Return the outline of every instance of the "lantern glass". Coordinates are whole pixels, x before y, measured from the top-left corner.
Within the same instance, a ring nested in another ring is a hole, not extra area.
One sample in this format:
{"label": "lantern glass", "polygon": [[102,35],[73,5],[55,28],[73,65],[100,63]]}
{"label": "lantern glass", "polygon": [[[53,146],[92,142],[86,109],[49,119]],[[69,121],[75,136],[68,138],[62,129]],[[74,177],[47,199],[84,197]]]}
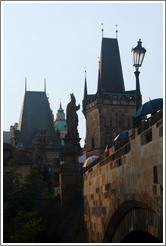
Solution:
{"label": "lantern glass", "polygon": [[138,44],[135,48],[132,49],[133,55],[133,66],[134,66],[138,69],[140,67],[141,67],[146,51],[146,49],[142,47],[141,43],[142,45],[141,39],[140,41],[139,39]]}

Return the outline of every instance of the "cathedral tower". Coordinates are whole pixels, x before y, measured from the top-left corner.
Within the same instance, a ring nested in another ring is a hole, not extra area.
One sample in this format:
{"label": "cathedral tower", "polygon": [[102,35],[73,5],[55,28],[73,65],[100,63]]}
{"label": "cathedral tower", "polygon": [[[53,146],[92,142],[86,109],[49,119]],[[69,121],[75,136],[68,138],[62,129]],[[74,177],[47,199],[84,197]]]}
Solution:
{"label": "cathedral tower", "polygon": [[133,128],[133,117],[135,113],[136,108],[135,99],[135,90],[129,91],[125,91],[125,89],[120,58],[118,43],[118,39],[108,38],[102,38],[100,58],[98,76],[98,81],[97,90],[96,94],[92,94],[88,95],[87,88],[87,82],[85,77],[85,84],[83,104],[83,113],[86,119],[86,141],[87,157],[94,155],[99,155],[104,152],[107,145],[113,145],[114,139],[119,133],[125,130]]}

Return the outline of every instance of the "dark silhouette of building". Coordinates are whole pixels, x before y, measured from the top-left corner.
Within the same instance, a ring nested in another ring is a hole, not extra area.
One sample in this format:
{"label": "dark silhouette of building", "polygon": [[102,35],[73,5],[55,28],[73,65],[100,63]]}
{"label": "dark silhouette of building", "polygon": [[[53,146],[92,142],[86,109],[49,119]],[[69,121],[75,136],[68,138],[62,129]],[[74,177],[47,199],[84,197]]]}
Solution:
{"label": "dark silhouette of building", "polygon": [[129,129],[133,127],[133,117],[135,113],[136,106],[135,101],[135,90],[127,91],[125,89],[122,71],[119,49],[118,43],[118,39],[108,38],[102,38],[100,60],[99,64],[98,77],[98,81],[97,90],[96,94],[88,94],[86,76],[85,78],[85,82],[83,104],[83,112],[86,119],[86,141],[87,157],[94,155],[99,155],[103,152],[107,145],[112,145],[116,136],[121,132],[125,130]]}
{"label": "dark silhouette of building", "polygon": [[52,111],[50,108],[49,102],[45,92],[25,91],[25,93],[19,121],[18,128],[12,128],[12,135],[11,142],[13,147],[20,150],[28,151],[29,152],[33,162],[33,165],[37,165],[41,171],[44,177],[47,172],[49,175],[49,179],[47,183],[51,184],[50,189],[53,194],[54,192],[54,184],[55,178],[57,182],[60,182],[56,178],[59,176],[60,164],[62,157],[62,146],[59,132],[56,132],[54,126],[54,119]]}
{"label": "dark silhouette of building", "polygon": [[25,94],[19,122],[17,133],[15,136],[13,143],[14,143],[16,147],[28,148],[32,148],[33,146],[33,139],[38,131],[39,129],[44,127],[46,130],[46,134],[51,137],[54,146],[56,145],[55,136],[55,132],[53,122],[53,115],[49,105],[49,102],[45,92],[27,91],[26,90]]}

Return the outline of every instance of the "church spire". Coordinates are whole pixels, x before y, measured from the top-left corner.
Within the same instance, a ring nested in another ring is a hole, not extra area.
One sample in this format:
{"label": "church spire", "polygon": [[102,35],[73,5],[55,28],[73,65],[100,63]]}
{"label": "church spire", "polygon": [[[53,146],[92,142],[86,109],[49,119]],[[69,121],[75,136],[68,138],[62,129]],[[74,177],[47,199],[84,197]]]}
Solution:
{"label": "church spire", "polygon": [[46,94],[46,78],[44,78],[44,91]]}
{"label": "church spire", "polygon": [[88,94],[87,93],[87,88],[86,75],[86,69],[85,71],[85,79],[84,92],[84,101],[86,99]]}
{"label": "church spire", "polygon": [[27,90],[27,77],[25,77],[25,93]]}
{"label": "church spire", "polygon": [[60,109],[62,109],[62,105],[61,100],[60,98]]}
{"label": "church spire", "polygon": [[98,75],[98,84],[97,93],[102,93],[102,87],[101,83],[100,70],[100,62],[99,60],[99,64]]}

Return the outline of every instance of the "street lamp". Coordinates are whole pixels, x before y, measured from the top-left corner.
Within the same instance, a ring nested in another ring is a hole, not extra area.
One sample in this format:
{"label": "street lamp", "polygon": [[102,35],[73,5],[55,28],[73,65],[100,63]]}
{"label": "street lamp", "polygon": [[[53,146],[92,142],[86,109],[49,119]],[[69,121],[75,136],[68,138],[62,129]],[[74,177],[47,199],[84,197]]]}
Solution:
{"label": "street lamp", "polygon": [[146,52],[146,49],[142,47],[142,43],[140,38],[137,45],[135,48],[132,48],[133,56],[133,65],[136,69],[135,73],[134,71],[136,78],[136,112],[138,109],[142,104],[142,100],[140,91],[139,76],[140,72],[139,71],[139,67],[141,67],[143,62],[144,57]]}

